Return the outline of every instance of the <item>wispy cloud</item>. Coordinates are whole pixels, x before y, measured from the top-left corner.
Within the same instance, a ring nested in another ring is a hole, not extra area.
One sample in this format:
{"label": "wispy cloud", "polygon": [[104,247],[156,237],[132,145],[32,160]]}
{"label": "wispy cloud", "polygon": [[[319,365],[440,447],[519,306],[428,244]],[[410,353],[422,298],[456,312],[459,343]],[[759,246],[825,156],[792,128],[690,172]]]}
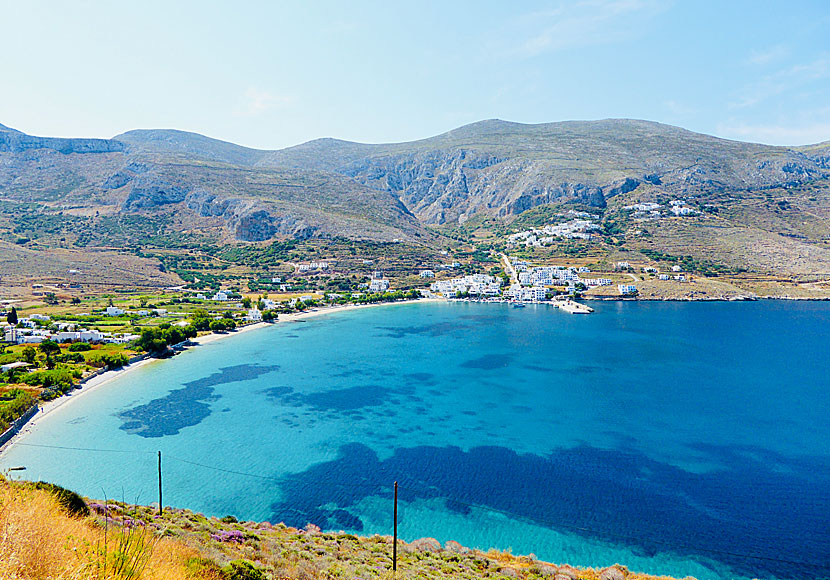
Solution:
{"label": "wispy cloud", "polygon": [[825,123],[816,123],[796,126],[786,125],[723,124],[718,126],[716,130],[718,135],[725,137],[739,140],[756,142],[774,145],[800,145],[811,144],[830,140],[830,122]]}
{"label": "wispy cloud", "polygon": [[516,55],[529,57],[570,48],[617,42],[633,35],[640,28],[634,23],[650,18],[665,9],[667,2],[656,0],[582,0],[575,2],[561,2],[555,8],[545,11],[526,14],[517,21],[518,28],[525,30],[524,39],[513,51]]}
{"label": "wispy cloud", "polygon": [[789,56],[790,50],[788,47],[782,44],[778,44],[776,45],[767,47],[763,49],[752,51],[748,59],[747,58],[749,64],[762,66],[779,62]]}
{"label": "wispy cloud", "polygon": [[296,102],[296,98],[292,96],[279,94],[269,91],[252,87],[247,89],[240,99],[240,103],[233,113],[237,116],[257,116],[277,108],[288,106]]}
{"label": "wispy cloud", "polygon": [[803,91],[813,83],[830,78],[830,56],[824,54],[811,62],[793,65],[764,76],[756,82],[743,88],[737,95],[736,99],[729,103],[729,107],[733,109],[739,109],[751,107],[776,96],[790,92]]}

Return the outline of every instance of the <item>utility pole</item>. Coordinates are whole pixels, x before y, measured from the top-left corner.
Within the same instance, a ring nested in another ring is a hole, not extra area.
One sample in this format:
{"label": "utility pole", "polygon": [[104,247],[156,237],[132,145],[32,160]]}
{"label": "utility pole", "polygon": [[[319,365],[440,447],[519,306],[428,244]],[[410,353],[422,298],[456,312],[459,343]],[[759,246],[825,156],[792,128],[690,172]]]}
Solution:
{"label": "utility pole", "polygon": [[396,573],[397,567],[397,529],[398,519],[397,515],[398,499],[398,483],[396,480],[394,483],[394,516],[393,549],[393,573]]}
{"label": "utility pole", "polygon": [[163,506],[162,499],[162,458],[161,451],[158,451],[158,480],[159,502],[159,515],[162,515]]}

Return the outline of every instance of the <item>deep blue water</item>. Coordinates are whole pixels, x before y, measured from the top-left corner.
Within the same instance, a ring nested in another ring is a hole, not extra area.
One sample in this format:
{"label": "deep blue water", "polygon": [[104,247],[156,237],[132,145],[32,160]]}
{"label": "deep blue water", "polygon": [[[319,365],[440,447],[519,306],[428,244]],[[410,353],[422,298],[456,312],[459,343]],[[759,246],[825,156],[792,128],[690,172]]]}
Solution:
{"label": "deep blue water", "polygon": [[[830,304],[803,302],[706,303],[618,303],[596,303],[593,316],[571,315],[543,305],[521,309],[485,304],[405,304],[334,314],[234,336],[143,367],[55,411],[0,459],[0,466],[26,465],[27,477],[51,480],[85,493],[147,503],[156,500],[155,450],[164,452],[165,503],[222,515],[368,533],[391,534],[391,485],[400,482],[400,534],[406,540],[429,536],[484,548],[495,547],[577,565],[605,566],[619,562],[639,571],[704,578],[827,578],[830,574],[830,364]],[[79,451],[42,445],[112,451]]]}

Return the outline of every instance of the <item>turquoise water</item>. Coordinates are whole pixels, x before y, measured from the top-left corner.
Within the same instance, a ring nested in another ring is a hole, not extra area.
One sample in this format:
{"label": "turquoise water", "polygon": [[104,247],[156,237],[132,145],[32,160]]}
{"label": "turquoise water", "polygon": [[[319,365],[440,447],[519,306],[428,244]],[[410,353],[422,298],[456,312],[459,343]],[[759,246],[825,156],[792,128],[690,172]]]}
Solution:
{"label": "turquoise water", "polygon": [[595,315],[571,315],[543,305],[522,308],[483,304],[402,304],[327,315],[233,336],[142,367],[48,415],[23,441],[0,456],[0,466],[25,465],[27,478],[53,481],[90,495],[146,503],[157,501],[156,450],[164,452],[165,503],[219,515],[370,533],[391,534],[391,485],[400,481],[400,535],[407,540],[428,536],[484,548],[494,547],[582,566],[606,566],[619,562],[636,571],[713,579],[740,577],[822,578],[830,575],[830,373],[830,304],[805,302],[681,303],[612,302],[595,304]]}

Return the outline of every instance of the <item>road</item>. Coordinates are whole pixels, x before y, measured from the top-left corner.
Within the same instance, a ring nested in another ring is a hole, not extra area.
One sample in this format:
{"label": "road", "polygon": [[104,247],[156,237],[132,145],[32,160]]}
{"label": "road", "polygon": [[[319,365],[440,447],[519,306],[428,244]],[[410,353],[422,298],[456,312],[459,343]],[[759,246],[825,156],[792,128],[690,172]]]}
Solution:
{"label": "road", "polygon": [[501,253],[500,256],[505,270],[509,276],[511,285],[518,284],[517,274],[508,257],[505,253]]}

